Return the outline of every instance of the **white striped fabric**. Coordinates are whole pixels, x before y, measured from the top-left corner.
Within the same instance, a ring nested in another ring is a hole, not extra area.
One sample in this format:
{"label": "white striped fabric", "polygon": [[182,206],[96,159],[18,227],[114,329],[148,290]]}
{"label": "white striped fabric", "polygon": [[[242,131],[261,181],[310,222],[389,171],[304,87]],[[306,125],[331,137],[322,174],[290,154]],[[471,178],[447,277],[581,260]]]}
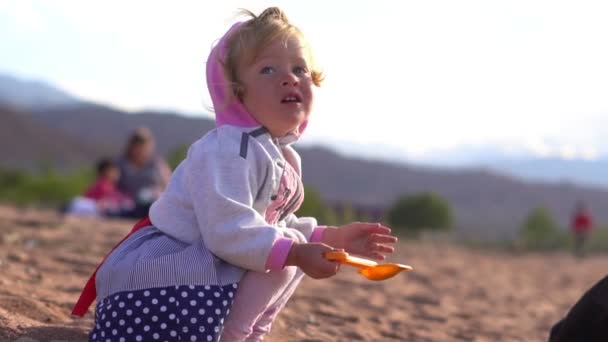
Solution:
{"label": "white striped fabric", "polygon": [[132,291],[150,288],[163,287],[179,285],[225,285],[238,282],[243,274],[244,270],[224,262],[211,254],[202,241],[200,243],[188,244],[172,238],[152,226],[138,231],[121,244],[117,249],[110,254],[97,273],[96,279],[97,295],[99,299],[123,291]]}

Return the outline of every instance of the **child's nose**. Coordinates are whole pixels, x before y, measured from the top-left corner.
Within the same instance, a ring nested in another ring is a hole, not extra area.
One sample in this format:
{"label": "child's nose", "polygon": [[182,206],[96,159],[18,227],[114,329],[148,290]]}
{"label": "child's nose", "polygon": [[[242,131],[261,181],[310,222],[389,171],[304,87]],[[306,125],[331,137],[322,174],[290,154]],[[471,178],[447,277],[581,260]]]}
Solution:
{"label": "child's nose", "polygon": [[284,86],[294,86],[298,85],[298,78],[292,73],[285,73],[287,74],[283,77],[281,85]]}

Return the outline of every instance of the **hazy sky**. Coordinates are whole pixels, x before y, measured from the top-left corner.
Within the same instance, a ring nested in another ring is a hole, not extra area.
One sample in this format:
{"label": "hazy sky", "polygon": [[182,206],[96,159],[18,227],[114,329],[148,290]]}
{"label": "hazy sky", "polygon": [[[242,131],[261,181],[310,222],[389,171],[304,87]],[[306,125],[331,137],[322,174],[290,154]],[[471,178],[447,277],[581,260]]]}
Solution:
{"label": "hazy sky", "polygon": [[317,103],[306,139],[310,142],[325,141],[381,144],[391,153],[401,153],[411,159],[423,159],[461,146],[497,145],[506,151],[529,151],[539,155],[593,158],[599,154],[608,154],[608,144],[603,140],[608,121],[608,2],[604,1],[417,1],[153,1],[58,1],[0,0],[0,71],[27,78],[43,79],[81,97],[132,110],[145,108],[170,109],[201,115],[210,103],[204,79],[204,64],[212,44],[233,22],[236,9],[244,7],[257,12],[270,5],[280,5],[309,38],[315,54],[327,76],[324,85],[317,92]]}

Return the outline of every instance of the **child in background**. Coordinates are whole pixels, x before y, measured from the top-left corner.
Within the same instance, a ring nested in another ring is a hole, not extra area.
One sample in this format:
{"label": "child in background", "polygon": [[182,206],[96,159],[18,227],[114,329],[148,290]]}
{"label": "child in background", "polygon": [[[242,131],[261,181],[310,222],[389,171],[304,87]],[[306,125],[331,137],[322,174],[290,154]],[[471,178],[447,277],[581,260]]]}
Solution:
{"label": "child in background", "polygon": [[584,202],[579,202],[572,216],[571,223],[571,229],[574,236],[574,255],[580,257],[584,256],[585,250],[585,245],[589,235],[593,227],[593,221],[590,213],[587,207]]}
{"label": "child in background", "polygon": [[84,197],[95,201],[98,213],[103,216],[112,217],[129,216],[128,213],[133,209],[134,205],[132,200],[117,189],[116,185],[120,177],[120,172],[116,164],[111,159],[103,158],[97,164],[97,177],[95,183],[85,192]]}
{"label": "child in background", "polygon": [[339,249],[381,260],[394,249],[388,244],[396,241],[388,228],[376,223],[353,223],[340,227],[320,227],[314,218],[293,215],[303,201],[300,158],[291,145],[304,133],[313,103],[313,86],[321,85],[322,77],[314,62],[310,48],[299,29],[291,25],[282,10],[272,7],[257,16],[247,11],[251,19],[234,24],[212,50],[207,63],[207,83],[214,106],[217,127],[192,145],[186,157],[173,174],[166,190],[151,207],[149,219],[141,220],[129,235],[108,256],[98,269],[92,291],[88,285],[72,313],[83,316],[92,300],[90,293],[99,297],[95,312],[95,326],[89,335],[90,341],[178,341],[259,341],[267,334],[272,323],[305,274],[315,278],[331,278],[338,270],[338,264],[325,259],[322,253]]}

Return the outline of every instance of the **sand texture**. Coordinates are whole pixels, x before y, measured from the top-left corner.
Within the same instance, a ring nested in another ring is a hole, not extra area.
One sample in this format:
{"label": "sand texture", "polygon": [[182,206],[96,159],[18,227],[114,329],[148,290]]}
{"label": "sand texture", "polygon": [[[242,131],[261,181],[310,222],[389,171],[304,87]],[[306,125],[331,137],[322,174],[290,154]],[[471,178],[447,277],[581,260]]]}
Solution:
{"label": "sand texture", "polygon": [[[415,271],[381,282],[367,281],[349,267],[343,267],[339,275],[329,280],[305,280],[276,322],[267,341],[546,341],[550,328],[591,285],[605,275],[608,256],[592,256],[580,261],[565,253],[541,254],[518,254],[468,249],[443,242],[405,242],[399,244],[398,251],[392,260],[414,266]],[[70,317],[71,308],[87,278],[105,253],[129,231],[133,221],[63,218],[51,211],[15,208],[0,205],[0,341],[85,341],[93,320],[90,313],[82,319]]]}

